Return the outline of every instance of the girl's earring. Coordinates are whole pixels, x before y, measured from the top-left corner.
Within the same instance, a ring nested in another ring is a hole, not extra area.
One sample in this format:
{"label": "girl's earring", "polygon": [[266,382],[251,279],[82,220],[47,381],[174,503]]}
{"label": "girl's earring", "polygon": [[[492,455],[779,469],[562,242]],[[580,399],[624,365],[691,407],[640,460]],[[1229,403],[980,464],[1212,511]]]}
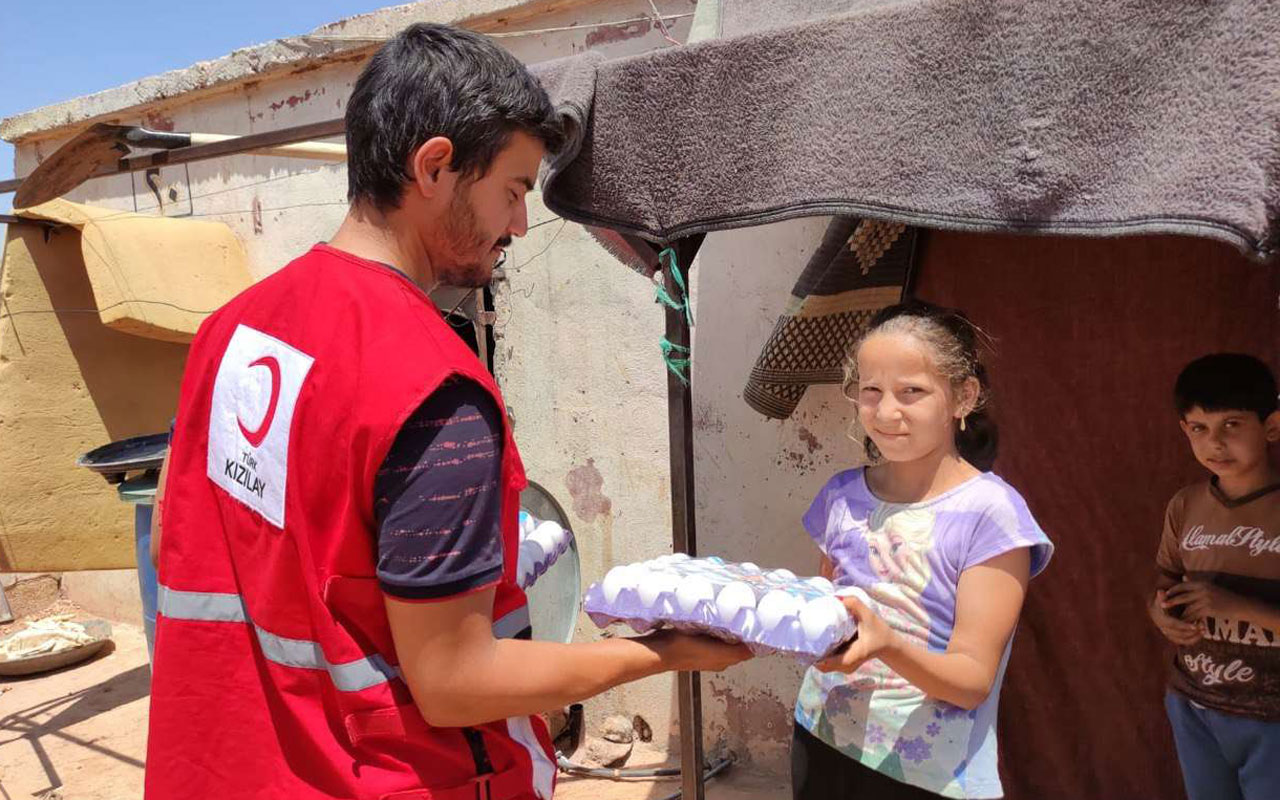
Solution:
{"label": "girl's earring", "polygon": [[966,425],[967,415],[961,418],[959,428],[961,432],[966,431]]}

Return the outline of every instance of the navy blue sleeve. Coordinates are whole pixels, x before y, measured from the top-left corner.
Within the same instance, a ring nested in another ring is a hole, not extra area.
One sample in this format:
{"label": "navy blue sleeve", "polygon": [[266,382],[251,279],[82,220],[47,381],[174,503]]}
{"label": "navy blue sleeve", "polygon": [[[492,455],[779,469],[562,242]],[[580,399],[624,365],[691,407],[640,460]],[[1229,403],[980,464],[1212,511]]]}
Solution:
{"label": "navy blue sleeve", "polygon": [[377,574],[383,592],[400,598],[422,600],[442,599],[496,583],[502,576],[503,559],[500,523],[502,429],[498,405],[484,389],[470,380],[455,380],[440,387],[411,415],[399,432],[376,477],[374,505],[378,547]]}

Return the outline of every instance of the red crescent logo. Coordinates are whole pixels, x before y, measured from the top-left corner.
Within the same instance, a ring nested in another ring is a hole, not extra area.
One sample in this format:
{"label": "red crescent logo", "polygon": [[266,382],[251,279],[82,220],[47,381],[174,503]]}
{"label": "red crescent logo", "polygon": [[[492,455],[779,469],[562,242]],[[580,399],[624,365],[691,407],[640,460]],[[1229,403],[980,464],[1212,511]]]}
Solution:
{"label": "red crescent logo", "polygon": [[259,427],[255,430],[249,430],[237,415],[237,420],[241,432],[252,447],[259,447],[269,431],[276,412],[280,392],[281,376],[280,367],[276,358],[269,356],[263,356],[250,364],[249,367],[265,366],[271,374],[271,391],[267,411]]}

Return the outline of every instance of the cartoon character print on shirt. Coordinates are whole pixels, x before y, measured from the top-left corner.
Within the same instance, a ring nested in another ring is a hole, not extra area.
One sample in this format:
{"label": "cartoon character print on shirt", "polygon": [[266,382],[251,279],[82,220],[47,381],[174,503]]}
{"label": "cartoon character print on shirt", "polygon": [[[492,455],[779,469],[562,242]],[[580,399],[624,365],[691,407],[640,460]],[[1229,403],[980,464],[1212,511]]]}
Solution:
{"label": "cartoon character print on shirt", "polygon": [[922,604],[922,597],[932,578],[928,555],[934,544],[933,532],[937,514],[928,509],[896,509],[880,504],[871,516],[869,525],[861,532],[868,545],[868,559],[871,570],[878,579],[865,589],[877,605],[876,609],[891,627],[926,647],[931,618]]}
{"label": "cartoon character print on shirt", "polygon": [[[919,691],[878,659],[869,660],[851,674],[819,673],[816,681],[806,681],[798,700],[798,712],[824,726],[825,738],[846,753],[873,762],[892,759],[901,765],[888,772],[901,775],[934,756],[935,746],[949,746],[944,733],[952,717],[969,715],[967,711],[923,697]],[[928,556],[934,545],[935,512],[927,508],[907,508],[878,504],[868,519],[857,519],[846,508],[838,510],[839,533],[831,543],[837,586],[861,586],[871,599],[870,608],[898,633],[917,646],[927,647],[931,618],[921,599],[934,575]]]}

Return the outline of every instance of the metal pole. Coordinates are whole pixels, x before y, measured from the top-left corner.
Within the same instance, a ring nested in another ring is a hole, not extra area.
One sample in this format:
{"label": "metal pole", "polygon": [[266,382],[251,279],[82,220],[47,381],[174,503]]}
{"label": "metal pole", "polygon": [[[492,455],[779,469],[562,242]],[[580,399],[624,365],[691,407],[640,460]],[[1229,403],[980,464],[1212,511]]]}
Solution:
{"label": "metal pole", "polygon": [[[688,384],[669,371],[668,378],[669,457],[672,510],[673,550],[697,556],[692,418],[691,367]],[[677,692],[679,716],[683,800],[705,800],[700,673],[682,672],[677,674]],[[691,328],[683,310],[666,308],[666,335],[671,344],[691,348]],[[704,237],[700,234],[679,240],[674,245],[678,266],[685,272],[686,286],[692,286],[690,267]],[[673,275],[664,273],[663,277],[668,294],[674,297],[680,294]]]}
{"label": "metal pole", "polygon": [[[334,119],[255,134],[240,136],[141,155],[121,158],[115,163],[105,165],[89,177],[94,178],[139,171],[160,166],[181,164],[246,153],[256,150],[271,148],[339,135],[345,133],[345,119]],[[24,179],[16,178],[7,180],[0,180],[0,193],[18,190]]]}

